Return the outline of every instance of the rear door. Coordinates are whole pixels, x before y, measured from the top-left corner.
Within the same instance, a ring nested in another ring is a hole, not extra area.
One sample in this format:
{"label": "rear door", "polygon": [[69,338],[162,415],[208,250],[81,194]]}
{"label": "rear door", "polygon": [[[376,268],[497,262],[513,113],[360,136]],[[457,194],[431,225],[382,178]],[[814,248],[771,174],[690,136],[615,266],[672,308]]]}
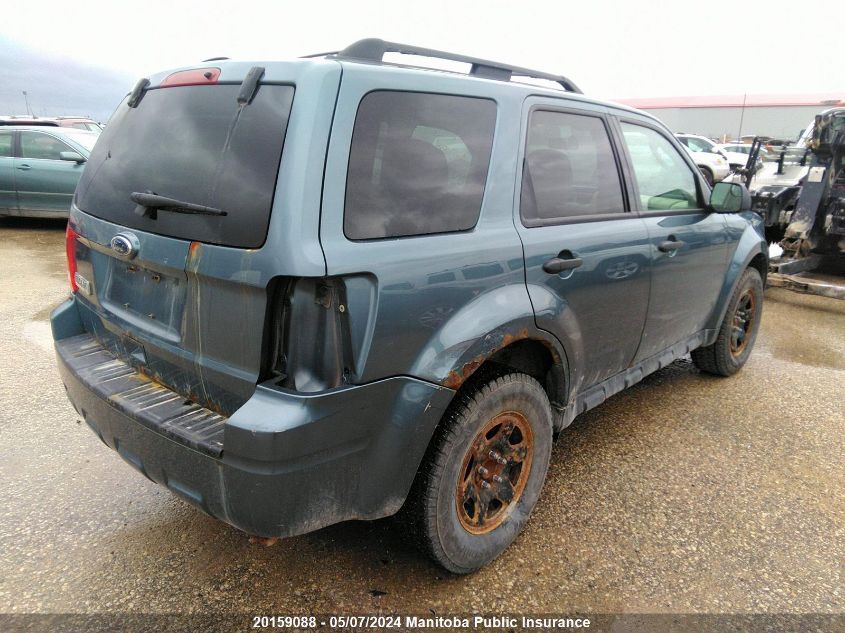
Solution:
{"label": "rear door", "polygon": [[638,361],[653,355],[699,332],[710,317],[723,282],[728,262],[727,226],[724,215],[707,211],[704,197],[707,190],[698,175],[695,167],[666,131],[645,121],[621,119],[620,129],[633,174],[632,185],[636,193],[635,204],[648,229],[652,275],[648,317],[637,357]]}
{"label": "rear door", "polygon": [[17,200],[15,188],[13,149],[14,149],[14,132],[10,130],[4,130],[0,129],[0,213],[7,211],[13,211],[17,209]]}
{"label": "rear door", "polygon": [[602,107],[585,105],[574,108],[561,101],[530,99],[526,102],[523,169],[520,198],[518,228],[524,247],[526,278],[538,326],[557,335],[568,350],[573,392],[577,393],[628,367],[638,347],[646,317],[649,288],[649,243],[644,221],[629,211],[619,157],[611,138],[609,125]]}
{"label": "rear door", "polygon": [[19,206],[22,211],[43,211],[65,213],[69,212],[74,191],[84,168],[84,164],[61,159],[61,152],[72,152],[78,154],[77,150],[55,136],[46,132],[27,130],[19,130],[19,157],[14,159],[15,175]]}

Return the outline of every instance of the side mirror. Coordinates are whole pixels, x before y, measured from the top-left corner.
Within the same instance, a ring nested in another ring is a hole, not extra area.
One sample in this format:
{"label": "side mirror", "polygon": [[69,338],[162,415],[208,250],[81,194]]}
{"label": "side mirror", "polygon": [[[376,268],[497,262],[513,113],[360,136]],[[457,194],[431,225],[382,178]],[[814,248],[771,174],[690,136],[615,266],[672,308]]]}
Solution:
{"label": "side mirror", "polygon": [[85,158],[80,154],[76,152],[72,151],[64,151],[60,153],[60,159],[64,161],[76,162],[80,164],[86,162],[86,158]]}
{"label": "side mirror", "polygon": [[746,211],[750,210],[752,206],[751,194],[745,186],[737,183],[723,182],[719,182],[714,185],[710,197],[709,205],[712,210],[721,213],[732,213]]}

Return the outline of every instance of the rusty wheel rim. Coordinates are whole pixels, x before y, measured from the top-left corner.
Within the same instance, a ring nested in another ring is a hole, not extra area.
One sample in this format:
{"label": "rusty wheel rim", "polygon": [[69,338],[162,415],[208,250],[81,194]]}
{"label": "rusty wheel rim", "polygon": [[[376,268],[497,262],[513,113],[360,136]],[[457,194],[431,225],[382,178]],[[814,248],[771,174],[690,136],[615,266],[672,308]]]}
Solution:
{"label": "rusty wheel rim", "polygon": [[473,534],[483,534],[498,528],[509,514],[509,510],[520,500],[530,474],[533,449],[533,430],[524,415],[514,411],[508,411],[499,414],[488,421],[474,439],[467,451],[460,470],[456,491],[457,514],[464,529]]}
{"label": "rusty wheel rim", "polygon": [[730,348],[731,352],[734,357],[740,356],[746,348],[748,344],[754,323],[756,303],[756,300],[752,289],[747,289],[739,299],[734,315],[732,326],[730,341]]}

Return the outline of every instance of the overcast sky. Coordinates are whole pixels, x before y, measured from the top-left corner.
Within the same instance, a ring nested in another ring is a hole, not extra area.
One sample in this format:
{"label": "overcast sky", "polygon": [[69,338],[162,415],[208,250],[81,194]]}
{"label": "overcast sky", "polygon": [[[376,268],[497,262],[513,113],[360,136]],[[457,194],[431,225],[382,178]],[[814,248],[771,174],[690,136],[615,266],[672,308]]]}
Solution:
{"label": "overcast sky", "polygon": [[26,90],[37,115],[86,114],[104,120],[137,78],[167,68],[190,65],[213,55],[252,60],[280,59],[340,48],[362,37],[376,37],[448,50],[568,75],[588,94],[604,98],[760,93],[845,92],[845,74],[841,67],[841,41],[832,26],[843,14],[842,2],[736,0],[581,2],[524,0],[520,2],[440,0],[420,2],[362,0],[182,2],[175,0],[145,0],[138,2],[41,0],[32,3],[14,2],[14,19],[0,22],[0,113],[24,113],[22,90]]}

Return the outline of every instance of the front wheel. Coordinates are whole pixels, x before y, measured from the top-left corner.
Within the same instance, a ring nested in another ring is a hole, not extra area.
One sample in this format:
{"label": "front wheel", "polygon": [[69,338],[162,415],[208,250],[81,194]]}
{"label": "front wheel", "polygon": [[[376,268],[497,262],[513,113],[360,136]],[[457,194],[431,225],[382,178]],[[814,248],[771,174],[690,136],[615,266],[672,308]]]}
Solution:
{"label": "front wheel", "polygon": [[515,373],[493,379],[459,394],[442,421],[400,516],[414,541],[438,563],[453,573],[463,574],[475,571],[501,554],[520,532],[538,499],[545,479],[552,447],[552,418],[549,400],[539,383],[527,375]]}
{"label": "front wheel", "polygon": [[714,186],[715,180],[713,173],[708,167],[700,166],[699,168],[707,183],[711,188]]}
{"label": "front wheel", "polygon": [[751,353],[759,328],[762,313],[763,295],[763,283],[759,272],[753,268],[748,268],[742,275],[731,299],[716,340],[712,345],[696,349],[691,354],[693,362],[702,371],[716,375],[727,376],[735,374],[744,365]]}

